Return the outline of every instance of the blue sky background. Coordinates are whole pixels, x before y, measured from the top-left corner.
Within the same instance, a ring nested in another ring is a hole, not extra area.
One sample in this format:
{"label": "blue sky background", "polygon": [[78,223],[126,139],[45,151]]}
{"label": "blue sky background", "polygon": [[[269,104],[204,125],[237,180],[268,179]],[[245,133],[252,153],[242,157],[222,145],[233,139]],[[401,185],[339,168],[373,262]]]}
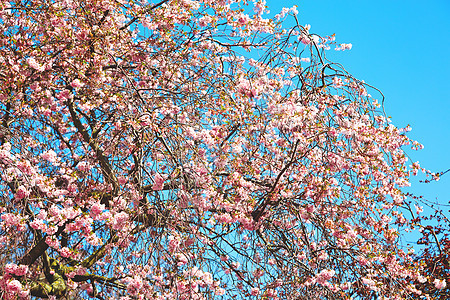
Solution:
{"label": "blue sky background", "polygon": [[[413,130],[407,135],[425,145],[421,151],[408,151],[412,161],[419,161],[423,167],[434,172],[441,172],[450,168],[450,135],[449,131],[450,107],[450,0],[407,1],[393,0],[368,1],[364,0],[266,0],[272,17],[284,7],[298,6],[298,19],[302,25],[311,24],[310,32],[324,36],[335,33],[337,43],[353,43],[353,49],[345,52],[330,50],[327,56],[332,61],[341,63],[352,75],[380,89],[385,96],[385,110],[387,115],[392,117],[393,124],[400,128],[410,124]],[[414,180],[409,191],[442,204],[448,204],[450,199],[450,172],[439,181],[426,184]],[[450,218],[449,207],[443,207]]]}

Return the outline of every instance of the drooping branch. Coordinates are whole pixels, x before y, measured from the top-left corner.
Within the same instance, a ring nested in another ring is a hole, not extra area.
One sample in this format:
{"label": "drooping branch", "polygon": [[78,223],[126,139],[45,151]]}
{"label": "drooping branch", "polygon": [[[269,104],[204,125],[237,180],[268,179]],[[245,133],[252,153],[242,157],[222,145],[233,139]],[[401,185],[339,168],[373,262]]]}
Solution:
{"label": "drooping branch", "polygon": [[[263,214],[267,206],[273,204],[271,200],[273,194],[276,189],[278,183],[280,179],[283,175],[288,169],[296,160],[295,156],[297,151],[298,143],[299,145],[299,140],[297,140],[291,152],[290,159],[289,161],[283,168],[279,173],[276,178],[275,181],[271,187],[271,190],[267,193],[267,197],[262,204],[258,207],[252,212],[252,216],[255,222],[258,222],[260,218]],[[306,156],[309,151],[306,151],[302,156],[302,157]]]}
{"label": "drooping branch", "polygon": [[108,160],[104,155],[102,151],[99,146],[94,139],[91,138],[81,122],[75,110],[73,101],[68,99],[67,103],[72,120],[79,133],[81,134],[85,142],[89,144],[89,145],[94,151],[96,155],[97,159],[100,164],[102,172],[105,178],[113,187],[114,193],[116,193],[118,188],[118,184],[114,174],[111,166]]}

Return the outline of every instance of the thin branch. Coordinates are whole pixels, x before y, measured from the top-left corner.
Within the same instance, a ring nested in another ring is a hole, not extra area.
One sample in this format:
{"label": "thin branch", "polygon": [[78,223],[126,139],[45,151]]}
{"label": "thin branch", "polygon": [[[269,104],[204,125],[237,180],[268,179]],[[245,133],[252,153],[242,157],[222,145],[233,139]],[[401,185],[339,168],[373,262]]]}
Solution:
{"label": "thin branch", "polygon": [[[156,8],[171,0],[164,0],[154,5],[145,11],[144,13],[147,13]],[[136,21],[139,20],[140,17],[137,17],[137,16],[132,19],[126,24],[120,28],[119,29],[119,30],[123,30],[127,28]]]}

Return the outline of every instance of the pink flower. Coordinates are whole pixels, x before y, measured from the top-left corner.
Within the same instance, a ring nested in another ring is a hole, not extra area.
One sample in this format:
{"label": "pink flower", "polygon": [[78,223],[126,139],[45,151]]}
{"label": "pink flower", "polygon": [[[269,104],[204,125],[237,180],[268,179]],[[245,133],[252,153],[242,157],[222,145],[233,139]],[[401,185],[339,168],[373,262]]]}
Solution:
{"label": "pink flower", "polygon": [[368,285],[369,289],[375,291],[379,290],[378,289],[378,287],[376,287],[376,282],[373,280],[369,278],[362,278],[362,282],[366,285]]}
{"label": "pink flower", "polygon": [[169,242],[168,247],[170,252],[172,252],[179,247],[180,243],[180,241],[178,237],[173,236],[169,236]]}
{"label": "pink flower", "polygon": [[20,219],[19,217],[15,215],[10,213],[6,213],[1,216],[1,218],[5,223],[6,226],[16,226],[20,223]]}
{"label": "pink flower", "polygon": [[61,256],[67,258],[71,256],[71,254],[72,254],[70,249],[66,247],[63,247],[59,252]]}
{"label": "pink flower", "polygon": [[46,227],[42,220],[36,219],[31,222],[30,221],[30,226],[34,229],[42,230],[43,229]]}
{"label": "pink flower", "polygon": [[240,26],[244,26],[245,25],[251,21],[250,17],[246,14],[240,14],[238,17],[237,23],[238,22]]}
{"label": "pink flower", "polygon": [[6,147],[4,146],[0,148],[0,161],[4,161],[7,162],[11,157],[11,155],[9,147]]}
{"label": "pink flower", "polygon": [[13,264],[7,264],[5,267],[4,271],[7,273],[11,274],[15,274],[15,271],[17,267],[17,265]]}
{"label": "pink flower", "polygon": [[128,214],[124,212],[117,213],[114,217],[112,228],[112,229],[117,230],[121,230],[119,229],[123,228],[125,222],[128,221],[129,216],[128,215]]}
{"label": "pink flower", "polygon": [[342,79],[338,78],[340,77],[335,76],[334,78],[333,76],[333,85],[338,88],[341,87],[342,87],[343,83],[342,84]]}
{"label": "pink flower", "polygon": [[420,283],[424,283],[427,282],[427,278],[423,276],[419,275],[417,279]]}
{"label": "pink flower", "polygon": [[319,274],[316,275],[316,279],[317,283],[324,285],[326,281],[330,280],[335,274],[335,272],[334,270],[330,270],[324,269],[326,270],[322,270]]}
{"label": "pink flower", "polygon": [[105,205],[103,204],[98,203],[94,203],[91,208],[91,210],[90,214],[92,218],[94,218],[100,215],[105,209]]}
{"label": "pink flower", "polygon": [[223,223],[230,223],[234,220],[233,219],[228,213],[224,213],[226,214],[223,214],[217,217],[218,218],[218,222]]}
{"label": "pink flower", "polygon": [[142,278],[138,277],[137,277],[130,279],[127,289],[130,294],[132,295],[136,295],[143,286],[143,283]]}
{"label": "pink flower", "polygon": [[83,161],[79,163],[78,164],[77,166],[80,171],[83,172],[89,171],[91,168],[91,166],[86,162]]}
{"label": "pink flower", "polygon": [[164,183],[165,179],[159,174],[157,172],[153,178],[154,183],[152,187],[153,190],[162,190],[163,188]]}
{"label": "pink flower", "polygon": [[208,26],[208,25],[211,21],[211,17],[209,16],[204,16],[198,20],[198,22],[201,27],[205,27]]}
{"label": "pink flower", "polygon": [[265,271],[261,269],[256,269],[258,270],[253,271],[253,276],[257,279],[263,276],[265,272]]}
{"label": "pink flower", "polygon": [[259,295],[260,291],[260,289],[258,288],[251,288],[251,295],[254,296],[255,296]]}
{"label": "pink flower", "polygon": [[417,215],[418,213],[419,215],[422,211],[423,213],[423,207],[416,205],[415,206]]}
{"label": "pink flower", "polygon": [[225,290],[222,288],[219,287],[215,289],[215,295],[219,295],[217,296],[223,295],[225,294]]}
{"label": "pink flower", "polygon": [[22,284],[17,280],[13,280],[7,283],[6,290],[11,293],[17,293],[21,291],[22,289]]}
{"label": "pink flower", "polygon": [[74,88],[82,87],[83,85],[80,81],[79,79],[76,79],[72,81],[71,86]]}
{"label": "pink flower", "polygon": [[233,262],[232,261],[231,266],[233,269],[238,269],[240,267],[240,263],[238,262]]}
{"label": "pink flower", "polygon": [[205,272],[202,277],[203,280],[205,284],[210,285],[212,285],[214,282],[213,278],[211,273],[207,272]]}
{"label": "pink flower", "polygon": [[309,39],[308,35],[304,34],[301,34],[298,38],[298,40],[302,43],[306,45],[309,45],[311,42],[310,37]]}
{"label": "pink flower", "polygon": [[444,280],[435,279],[433,283],[434,283],[435,287],[438,289],[442,289],[446,287],[446,281]]}
{"label": "pink flower", "polygon": [[338,51],[351,50],[352,48],[352,44],[350,43],[346,44],[342,43],[344,44],[341,44],[337,47],[334,49]]}
{"label": "pink flower", "polygon": [[36,70],[41,71],[45,70],[46,69],[42,67],[34,58],[30,57],[31,58],[27,58],[27,62],[29,66]]}
{"label": "pink flower", "polygon": [[254,230],[255,226],[253,219],[248,218],[246,217],[242,217],[237,220],[242,224],[242,225],[245,229],[250,230]]}
{"label": "pink flower", "polygon": [[17,166],[20,170],[21,171],[26,175],[32,175],[34,170],[29,161],[21,161],[19,162],[18,162]]}
{"label": "pink flower", "polygon": [[28,271],[28,266],[26,265],[17,265],[15,271],[15,275],[20,276],[24,276]]}
{"label": "pink flower", "polygon": [[30,193],[22,184],[17,190],[15,195],[15,199],[18,200],[20,200],[29,196],[30,194]]}
{"label": "pink flower", "polygon": [[60,246],[59,240],[57,240],[57,239],[53,237],[47,236],[45,241],[47,245],[49,245],[51,247],[56,249],[57,248]]}
{"label": "pink flower", "polygon": [[277,291],[274,289],[268,289],[266,295],[269,298],[273,298],[277,296]]}
{"label": "pink flower", "polygon": [[51,163],[53,163],[57,161],[57,155],[53,150],[49,150],[41,154],[41,158]]}
{"label": "pink flower", "polygon": [[188,263],[188,259],[186,255],[182,253],[176,253],[175,256],[177,260],[178,260],[177,265],[180,266],[184,265]]}

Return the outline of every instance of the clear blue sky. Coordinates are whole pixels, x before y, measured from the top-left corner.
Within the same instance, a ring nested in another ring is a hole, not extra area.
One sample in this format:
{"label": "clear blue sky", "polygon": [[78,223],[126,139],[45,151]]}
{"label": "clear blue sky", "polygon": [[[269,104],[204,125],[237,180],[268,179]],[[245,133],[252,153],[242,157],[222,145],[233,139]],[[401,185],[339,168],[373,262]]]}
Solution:
{"label": "clear blue sky", "polygon": [[[272,15],[278,13],[282,7],[298,6],[298,18],[302,25],[311,24],[310,32],[325,35],[336,34],[337,43],[353,43],[353,50],[341,52],[330,50],[328,56],[332,61],[341,63],[354,76],[380,89],[385,96],[385,110],[398,128],[410,124],[413,130],[408,135],[423,144],[425,148],[419,151],[408,151],[412,160],[420,162],[422,166],[434,172],[444,171],[450,168],[450,71],[450,0],[406,1],[380,0],[376,1],[356,0],[266,0]],[[413,182],[410,191],[424,196],[428,199],[447,204],[450,199],[450,172],[439,181],[428,184]]]}

